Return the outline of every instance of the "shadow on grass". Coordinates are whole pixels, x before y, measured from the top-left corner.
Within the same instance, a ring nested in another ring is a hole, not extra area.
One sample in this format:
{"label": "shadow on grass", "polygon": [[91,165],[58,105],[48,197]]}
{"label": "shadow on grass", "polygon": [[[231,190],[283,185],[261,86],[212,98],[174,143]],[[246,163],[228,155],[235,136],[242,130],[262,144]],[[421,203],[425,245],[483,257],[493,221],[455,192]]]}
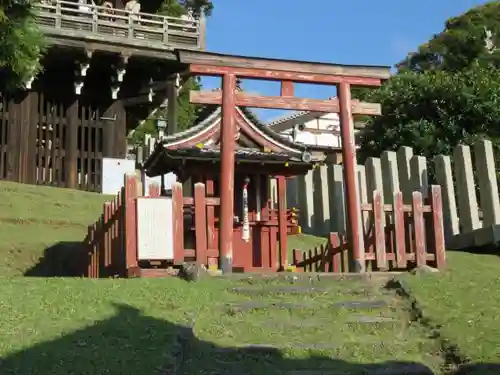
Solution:
{"label": "shadow on grass", "polygon": [[500,364],[483,363],[485,364],[474,364],[464,365],[457,371],[452,374],[454,375],[493,375],[500,374]]}
{"label": "shadow on grass", "polygon": [[[295,360],[284,357],[279,350],[271,348],[224,348],[197,338],[192,325],[183,326],[143,315],[139,310],[125,305],[117,305],[117,314],[106,320],[53,341],[45,342],[6,357],[0,360],[0,373],[4,375],[76,375],[101,374],[116,375],[129,374],[154,375],[207,374],[212,375],[281,374],[308,375],[349,374],[377,374],[381,375],[398,374],[432,374],[431,370],[421,364],[391,362],[380,364],[356,364],[337,359],[318,356]],[[500,366],[482,365],[481,369],[493,372],[477,372],[472,365],[465,368],[459,374],[499,374]]]}
{"label": "shadow on grass", "polygon": [[[142,315],[140,311],[128,306],[119,305],[117,314],[109,319],[56,340],[43,343],[1,359],[0,366],[0,373],[4,375],[29,375],[106,374],[111,375],[134,374],[148,375],[165,374],[219,374],[223,375],[266,374],[300,374],[304,375],[308,374],[389,374],[382,371],[389,366],[396,366],[396,362],[379,365],[361,365],[324,357],[312,357],[300,360],[286,359],[278,350],[270,348],[253,349],[247,348],[223,348],[196,338],[192,327],[180,325]],[[418,374],[406,370],[421,368],[420,374],[433,374],[423,365],[405,363],[398,366],[406,366],[399,374]]]}
{"label": "shadow on grass", "polygon": [[83,259],[83,242],[59,242],[45,249],[42,257],[38,260],[37,264],[25,271],[24,276],[31,277],[65,277],[82,276],[82,263],[77,260]]}

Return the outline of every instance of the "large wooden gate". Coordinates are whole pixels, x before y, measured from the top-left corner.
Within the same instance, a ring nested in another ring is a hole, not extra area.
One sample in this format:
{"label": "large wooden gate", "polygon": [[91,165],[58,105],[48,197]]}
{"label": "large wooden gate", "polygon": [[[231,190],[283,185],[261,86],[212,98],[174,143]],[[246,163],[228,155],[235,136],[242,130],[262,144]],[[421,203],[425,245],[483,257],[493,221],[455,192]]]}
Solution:
{"label": "large wooden gate", "polygon": [[40,184],[94,191],[101,191],[102,157],[124,158],[126,153],[125,111],[118,101],[105,108],[80,103],[77,99],[65,100],[49,98],[42,93],[28,92],[13,98],[0,98],[0,179],[32,184]]}

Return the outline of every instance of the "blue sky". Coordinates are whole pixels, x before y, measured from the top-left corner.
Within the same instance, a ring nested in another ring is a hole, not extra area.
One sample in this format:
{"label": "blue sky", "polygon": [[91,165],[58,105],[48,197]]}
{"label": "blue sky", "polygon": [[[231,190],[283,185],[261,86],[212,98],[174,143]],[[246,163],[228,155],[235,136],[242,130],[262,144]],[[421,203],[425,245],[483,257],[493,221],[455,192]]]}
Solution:
{"label": "blue sky", "polygon": [[[430,38],[434,34],[443,30],[446,19],[460,14],[473,7],[488,2],[476,0],[308,0],[213,0],[215,9],[207,24],[207,49],[212,52],[251,56],[326,62],[344,64],[379,65],[393,65]],[[318,98],[326,98],[335,94],[334,88],[306,85],[296,85],[296,96]],[[244,83],[245,90],[268,95],[279,95],[279,87],[277,83],[250,81]],[[279,111],[259,110],[262,120],[267,120],[283,113]],[[219,87],[219,81],[212,79],[204,79],[205,88]]]}

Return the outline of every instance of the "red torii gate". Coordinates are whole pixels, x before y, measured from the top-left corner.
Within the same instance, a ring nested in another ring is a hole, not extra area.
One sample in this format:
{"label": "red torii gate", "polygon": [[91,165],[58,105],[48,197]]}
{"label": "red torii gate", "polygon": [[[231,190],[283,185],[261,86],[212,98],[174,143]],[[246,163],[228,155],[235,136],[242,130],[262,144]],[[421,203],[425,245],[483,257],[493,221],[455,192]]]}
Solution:
{"label": "red torii gate", "polygon": [[[356,169],[356,150],[352,115],[381,115],[381,104],[360,102],[351,100],[351,86],[380,86],[382,81],[390,77],[390,66],[354,66],[237,56],[184,50],[177,50],[179,63],[188,66],[188,73],[192,75],[213,76],[222,76],[222,92],[190,91],[190,102],[200,104],[218,104],[222,105],[220,183],[220,240],[221,268],[224,273],[232,272],[234,191],[234,143],[236,106],[261,108],[312,111],[331,113],[339,113],[341,129],[342,152],[347,210],[347,232],[349,243],[352,247],[351,258],[351,269],[355,272],[364,272],[365,266],[362,244],[361,210],[359,205]],[[236,84],[237,78],[269,80],[281,82],[281,96],[262,96],[236,92]],[[294,97],[294,82],[332,85],[336,85],[338,98],[334,100],[322,100]]]}

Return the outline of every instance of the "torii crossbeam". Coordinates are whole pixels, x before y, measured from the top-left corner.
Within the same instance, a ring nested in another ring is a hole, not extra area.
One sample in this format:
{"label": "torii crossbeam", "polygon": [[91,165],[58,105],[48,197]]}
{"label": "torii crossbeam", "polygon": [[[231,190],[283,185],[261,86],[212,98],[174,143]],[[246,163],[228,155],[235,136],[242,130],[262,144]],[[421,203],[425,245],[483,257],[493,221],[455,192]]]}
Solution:
{"label": "torii crossbeam", "polygon": [[[355,272],[364,272],[365,268],[361,213],[357,186],[356,163],[356,150],[352,115],[381,115],[381,104],[360,102],[351,99],[351,86],[380,86],[382,82],[390,77],[390,66],[354,66],[235,56],[184,50],[177,50],[179,62],[187,66],[191,75],[222,76],[222,92],[191,91],[190,96],[191,103],[204,104],[221,104],[222,110],[220,191],[220,221],[219,242],[221,258],[221,268],[224,273],[232,272],[234,191],[234,154],[235,118],[237,106],[310,111],[329,113],[339,113],[341,130],[342,150],[347,211],[348,240],[351,246],[351,270]],[[281,97],[252,95],[236,92],[236,78],[245,78],[277,81],[281,81]],[[321,100],[306,98],[298,98],[294,96],[294,82],[330,85],[337,86],[337,100]]]}

